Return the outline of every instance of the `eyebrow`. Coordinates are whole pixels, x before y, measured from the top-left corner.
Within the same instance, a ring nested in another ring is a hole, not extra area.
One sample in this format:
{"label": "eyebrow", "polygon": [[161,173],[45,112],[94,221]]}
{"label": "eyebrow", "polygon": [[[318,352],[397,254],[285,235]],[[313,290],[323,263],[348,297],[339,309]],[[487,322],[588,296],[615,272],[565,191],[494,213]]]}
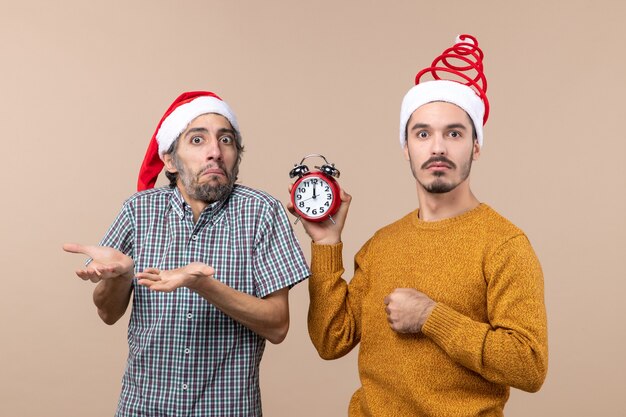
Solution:
{"label": "eyebrow", "polygon": [[447,125],[446,128],[449,129],[458,129],[467,130],[467,127],[464,125],[460,123],[452,123],[454,124]]}
{"label": "eyebrow", "polygon": [[187,131],[185,135],[186,136],[188,136],[193,133],[197,133],[199,132],[204,133],[208,133],[208,131],[206,128],[198,127],[196,128],[192,128]]}
{"label": "eyebrow", "polygon": [[417,123],[413,125],[410,130],[411,131],[418,129],[426,128],[430,127],[430,125],[421,123]]}
{"label": "eyebrow", "polygon": [[[195,127],[197,128],[193,128],[189,129],[185,135],[187,138],[190,134],[195,133],[206,133],[210,132],[206,128],[202,127]],[[224,128],[220,128],[217,132],[218,136],[225,133],[229,133],[233,135],[235,135],[235,131],[232,129]]]}
{"label": "eyebrow", "polygon": [[[448,125],[447,126],[446,124],[445,129],[458,129],[467,130],[466,126],[460,123],[453,123]],[[411,127],[410,131],[413,131],[417,129],[429,128],[432,126],[431,125],[423,123],[417,123]]]}
{"label": "eyebrow", "polygon": [[222,128],[218,130],[218,134],[228,133],[234,136],[236,134],[234,130],[235,129],[224,128]]}

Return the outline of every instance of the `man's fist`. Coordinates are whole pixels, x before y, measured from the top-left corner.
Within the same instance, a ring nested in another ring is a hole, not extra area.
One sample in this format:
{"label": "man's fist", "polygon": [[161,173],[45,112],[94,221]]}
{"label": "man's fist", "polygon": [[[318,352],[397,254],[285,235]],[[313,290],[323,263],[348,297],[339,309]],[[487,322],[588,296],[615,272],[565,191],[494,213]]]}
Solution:
{"label": "man's fist", "polygon": [[430,315],[436,304],[436,303],[423,293],[411,288],[398,288],[384,298],[385,309],[390,327],[395,331],[401,333],[417,333],[421,331],[422,327]]}

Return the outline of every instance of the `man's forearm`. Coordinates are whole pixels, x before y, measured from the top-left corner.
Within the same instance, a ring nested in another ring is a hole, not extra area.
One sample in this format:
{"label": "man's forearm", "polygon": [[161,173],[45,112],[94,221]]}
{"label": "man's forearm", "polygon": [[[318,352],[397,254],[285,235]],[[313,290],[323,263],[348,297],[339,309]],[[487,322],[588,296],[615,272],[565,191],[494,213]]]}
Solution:
{"label": "man's forearm", "polygon": [[289,327],[288,288],[280,289],[264,298],[260,298],[238,291],[215,279],[207,277],[191,288],[225,314],[271,342],[275,344],[281,343],[286,336]]}
{"label": "man's forearm", "polygon": [[312,256],[311,268],[312,274],[309,279],[309,288],[310,302],[308,316],[308,326],[310,338],[318,353],[323,359],[337,359],[347,354],[359,343],[361,335],[361,313],[362,297],[365,281],[365,272],[359,267],[362,257],[357,253],[356,261],[355,274],[349,285],[342,277],[344,271],[342,257],[343,244],[339,243],[335,245],[326,245],[312,244],[311,250]]}
{"label": "man's forearm", "polygon": [[547,349],[544,332],[540,330],[541,326],[530,326],[526,328],[493,329],[489,324],[477,322],[445,305],[439,303],[423,327],[422,332],[436,343],[456,362],[481,375],[487,380],[504,385],[509,385],[530,392],[537,391],[541,386],[547,373]]}
{"label": "man's forearm", "polygon": [[126,277],[120,277],[101,281],[96,287],[93,294],[94,303],[98,310],[98,314],[105,323],[111,325],[118,321],[124,315],[129,303],[132,290],[132,278]]}

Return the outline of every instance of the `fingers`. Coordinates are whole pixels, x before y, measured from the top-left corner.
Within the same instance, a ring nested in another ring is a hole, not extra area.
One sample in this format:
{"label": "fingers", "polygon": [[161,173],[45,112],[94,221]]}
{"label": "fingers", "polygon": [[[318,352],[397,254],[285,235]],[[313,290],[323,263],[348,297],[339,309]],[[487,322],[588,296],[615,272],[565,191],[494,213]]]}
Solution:
{"label": "fingers", "polygon": [[351,202],[352,196],[349,194],[342,188],[340,192],[340,195],[341,201],[349,204]]}
{"label": "fingers", "polygon": [[213,277],[215,273],[215,269],[213,267],[205,265],[202,265],[202,269],[199,271],[205,276],[213,278],[211,277]]}
{"label": "fingers", "polygon": [[391,317],[392,313],[392,311],[390,307],[390,304],[392,301],[391,295],[387,296],[383,300],[385,307],[384,309],[387,316],[387,320],[391,325],[393,322],[393,321]]}
{"label": "fingers", "polygon": [[138,276],[138,280],[137,283],[142,286],[146,287],[150,289],[154,289],[152,287],[158,282],[147,278],[139,278]]}
{"label": "fingers", "polygon": [[151,280],[148,278],[142,277],[140,278],[138,273],[137,279],[138,277],[138,279],[137,283],[142,286],[146,287],[149,289],[154,289],[155,284],[159,281]]}
{"label": "fingers", "polygon": [[77,276],[85,281],[89,280],[90,281],[96,283],[102,280],[102,275],[100,271],[96,269],[81,269],[83,270],[79,270],[75,271],[75,272]]}
{"label": "fingers", "polygon": [[70,253],[83,254],[87,256],[92,258],[96,258],[96,250],[100,247],[91,245],[85,245],[73,243],[67,243],[63,245],[63,250]]}
{"label": "fingers", "polygon": [[340,196],[341,202],[342,202],[340,210],[342,209],[346,212],[347,212],[351,202],[352,198],[352,196],[345,191],[346,190],[341,189]]}
{"label": "fingers", "polygon": [[152,280],[145,278],[138,280],[138,284],[139,284],[147,288],[152,291],[163,292],[170,292],[174,291],[177,287],[175,284],[159,280]]}
{"label": "fingers", "polygon": [[106,265],[100,264],[94,261],[88,267],[81,269],[75,271],[77,276],[84,280],[89,280],[95,283],[104,280],[119,277],[121,272],[121,266],[117,264]]}
{"label": "fingers", "polygon": [[142,281],[149,282],[147,281],[154,282],[161,281],[162,279],[158,272],[151,272],[147,270],[144,271],[136,274],[136,276],[140,282]]}
{"label": "fingers", "polygon": [[[290,200],[287,203],[286,207],[287,209],[292,215],[296,215],[295,212],[293,205],[290,198]],[[293,184],[290,184],[288,187],[288,191],[290,195],[293,188]]]}
{"label": "fingers", "polygon": [[70,253],[79,253],[88,255],[87,254],[87,250],[88,246],[83,245],[74,243],[67,243],[63,245],[63,250]]}
{"label": "fingers", "polygon": [[148,268],[142,272],[136,274],[138,284],[147,288],[154,291],[163,291],[163,281],[161,276],[159,275],[160,271],[155,268]]}
{"label": "fingers", "polygon": [[348,212],[349,208],[352,198],[353,197],[341,188],[340,195],[341,204],[338,210],[333,217],[338,225],[340,229],[343,229]]}
{"label": "fingers", "polygon": [[399,333],[416,333],[420,332],[424,324],[430,315],[436,304],[436,303],[425,294],[413,288],[396,288],[388,295],[384,299],[386,317],[391,329]]}

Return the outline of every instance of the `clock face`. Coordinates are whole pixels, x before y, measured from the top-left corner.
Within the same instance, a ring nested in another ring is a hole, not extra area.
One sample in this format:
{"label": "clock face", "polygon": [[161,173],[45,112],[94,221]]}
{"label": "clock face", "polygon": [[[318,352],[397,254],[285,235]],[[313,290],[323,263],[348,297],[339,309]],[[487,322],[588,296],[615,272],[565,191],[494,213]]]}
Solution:
{"label": "clock face", "polygon": [[335,188],[326,180],[318,176],[304,176],[302,180],[296,183],[293,192],[293,204],[295,209],[304,217],[312,220],[324,218],[329,215],[329,211],[335,208],[334,202],[338,197],[334,192]]}

